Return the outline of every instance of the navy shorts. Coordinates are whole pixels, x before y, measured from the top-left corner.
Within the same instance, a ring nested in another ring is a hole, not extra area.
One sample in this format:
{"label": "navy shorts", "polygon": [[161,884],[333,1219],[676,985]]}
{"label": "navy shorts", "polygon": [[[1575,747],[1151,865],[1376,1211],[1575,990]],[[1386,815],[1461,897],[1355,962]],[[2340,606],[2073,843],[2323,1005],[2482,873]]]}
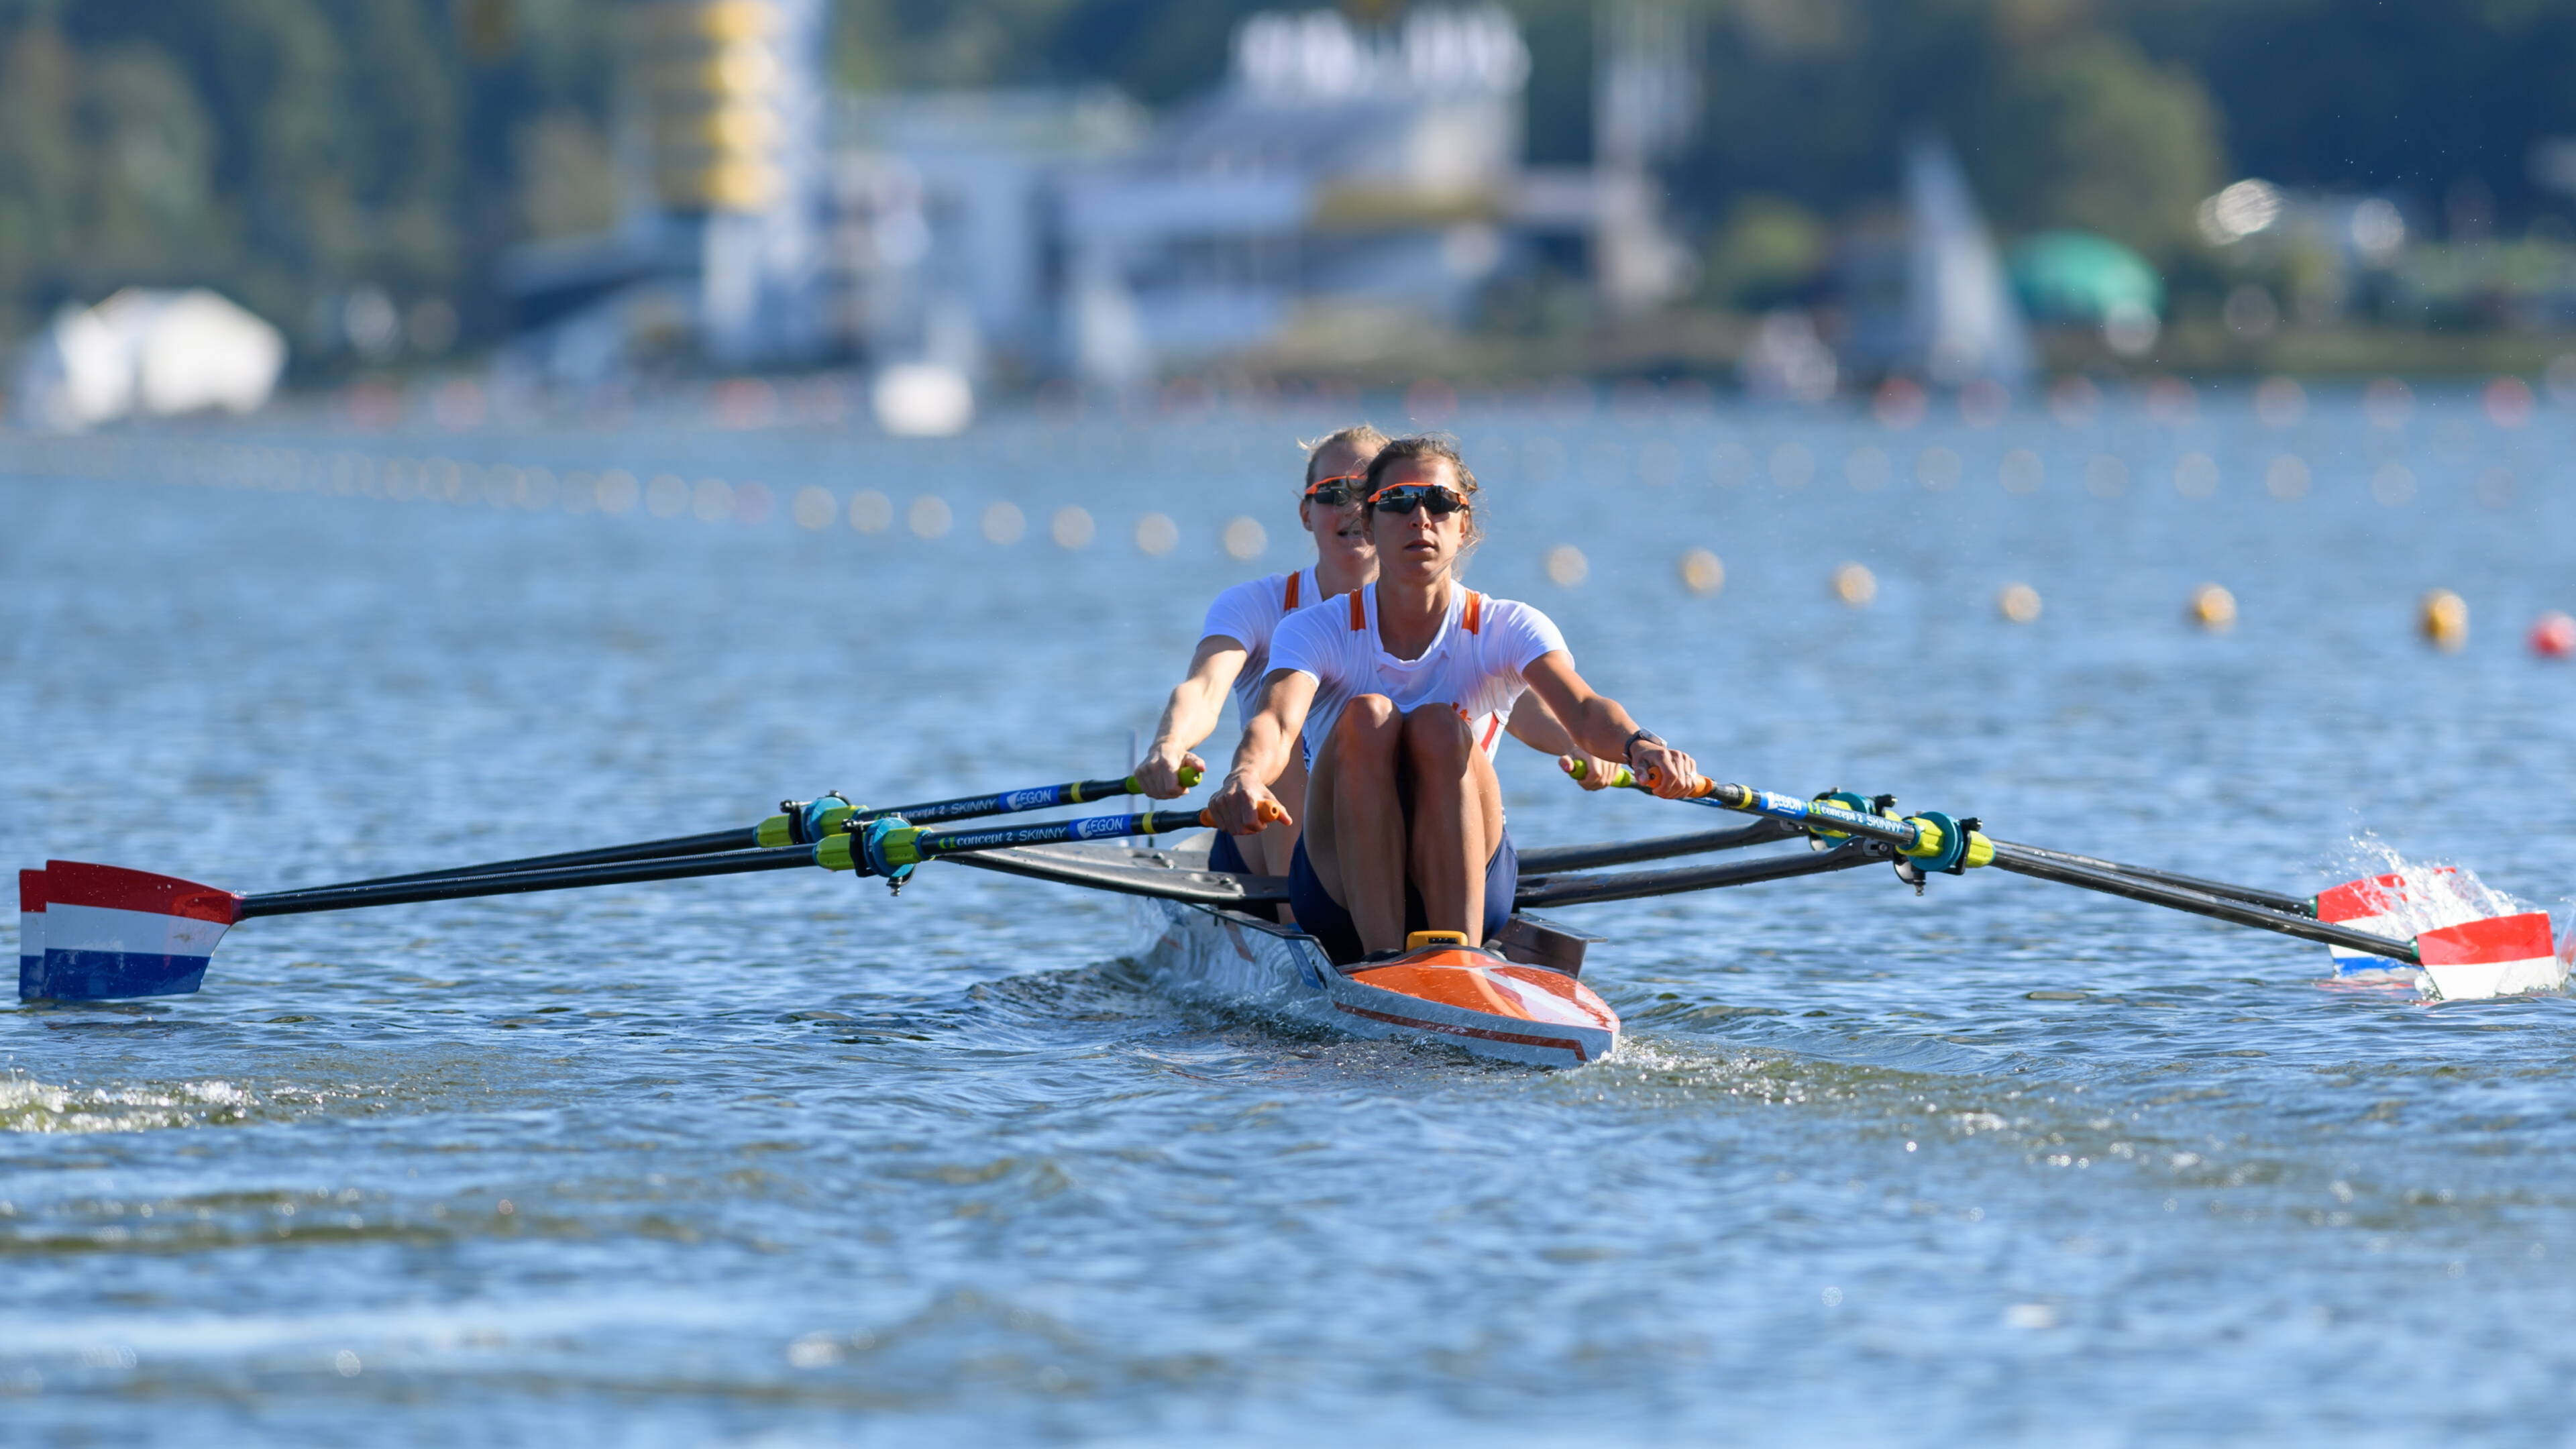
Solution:
{"label": "navy shorts", "polygon": [[[1365,952],[1354,922],[1348,911],[1328,894],[1308,859],[1302,834],[1293,852],[1289,880],[1290,901],[1298,926],[1316,938],[1336,965],[1358,961]],[[1486,866],[1483,938],[1490,942],[1503,930],[1511,915],[1518,882],[1517,851],[1506,829]],[[1428,928],[1426,911],[1419,894],[1408,879],[1405,890],[1405,928],[1408,933]]]}
{"label": "navy shorts", "polygon": [[1252,873],[1235,836],[1220,830],[1209,850],[1208,870],[1246,874]]}

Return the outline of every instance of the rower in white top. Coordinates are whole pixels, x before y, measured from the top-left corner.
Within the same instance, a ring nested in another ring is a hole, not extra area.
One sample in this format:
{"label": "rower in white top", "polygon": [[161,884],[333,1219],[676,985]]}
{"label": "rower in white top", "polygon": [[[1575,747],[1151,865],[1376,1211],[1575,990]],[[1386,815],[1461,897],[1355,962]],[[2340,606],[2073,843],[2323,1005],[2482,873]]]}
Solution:
{"label": "rower in white top", "polygon": [[[1274,634],[1288,617],[1332,598],[1361,590],[1376,580],[1378,561],[1363,505],[1364,472],[1389,439],[1374,427],[1359,423],[1309,445],[1299,524],[1315,541],[1316,561],[1305,569],[1263,577],[1227,589],[1210,605],[1185,679],[1171,691],[1152,740],[1133,772],[1145,793],[1160,800],[1178,797],[1183,768],[1206,769],[1194,749],[1214,731],[1230,690],[1244,722],[1253,718],[1270,664]],[[1289,875],[1299,832],[1294,821],[1283,821],[1248,836],[1221,835],[1210,853],[1209,868],[1276,876]],[[1577,750],[1572,739],[1543,707],[1525,710],[1508,731],[1535,750],[1569,760]],[[1303,801],[1308,783],[1306,751],[1296,751],[1271,785],[1282,799]],[[1581,774],[1587,788],[1604,788],[1612,775],[1606,768],[1589,768]]]}
{"label": "rower in white top", "polygon": [[1517,872],[1491,756],[1526,689],[1574,743],[1595,756],[1624,760],[1668,799],[1688,796],[1702,783],[1692,757],[1670,747],[1580,678],[1554,624],[1534,607],[1471,593],[1454,579],[1461,558],[1480,537],[1472,506],[1480,485],[1449,442],[1412,437],[1387,444],[1367,468],[1366,532],[1377,548],[1378,579],[1350,597],[1291,617],[1275,632],[1260,707],[1250,720],[1210,816],[1229,833],[1250,833],[1305,736],[1311,771],[1298,815],[1308,823],[1288,870],[1295,919],[1339,962],[1404,948],[1410,930],[1450,930],[1478,945],[1508,918]]}

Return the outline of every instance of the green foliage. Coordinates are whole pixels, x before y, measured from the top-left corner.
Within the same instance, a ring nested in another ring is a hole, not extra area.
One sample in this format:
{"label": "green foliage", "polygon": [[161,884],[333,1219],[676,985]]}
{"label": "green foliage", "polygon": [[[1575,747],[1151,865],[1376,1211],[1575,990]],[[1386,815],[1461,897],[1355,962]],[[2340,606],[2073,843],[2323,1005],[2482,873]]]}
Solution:
{"label": "green foliage", "polygon": [[1755,310],[1781,302],[1822,273],[1831,249],[1831,234],[1825,223],[1807,208],[1778,197],[1756,194],[1738,198],[1710,244],[1703,273],[1704,287],[1711,300],[1739,309]]}
{"label": "green foliage", "polygon": [[2001,92],[1963,118],[1963,140],[1979,157],[2010,157],[2011,164],[1978,167],[1984,194],[1999,224],[2016,230],[2070,225],[2104,233],[2153,256],[2170,256],[2191,243],[2193,207],[2225,180],[2213,105],[2197,80],[2177,67],[2156,67],[2127,37],[2088,33],[2048,45],[2010,69]]}

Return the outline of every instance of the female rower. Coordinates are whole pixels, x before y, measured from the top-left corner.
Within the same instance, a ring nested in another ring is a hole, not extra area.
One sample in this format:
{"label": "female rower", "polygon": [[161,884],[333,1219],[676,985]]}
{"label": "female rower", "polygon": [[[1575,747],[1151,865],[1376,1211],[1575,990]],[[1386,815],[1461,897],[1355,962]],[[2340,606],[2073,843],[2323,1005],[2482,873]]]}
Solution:
{"label": "female rower", "polygon": [[1525,690],[1533,693],[1576,742],[1593,755],[1624,760],[1667,799],[1682,796],[1700,784],[1695,761],[1638,725],[1618,702],[1596,692],[1578,675],[1558,629],[1538,609],[1466,591],[1454,578],[1462,556],[1480,539],[1473,507],[1480,486],[1450,443],[1409,437],[1386,445],[1367,467],[1365,517],[1379,563],[1374,585],[1284,621],[1271,641],[1270,672],[1212,811],[1227,832],[1250,832],[1300,737],[1310,742],[1310,776],[1301,808],[1308,827],[1292,853],[1289,891],[1297,920],[1338,963],[1402,949],[1409,930],[1455,929],[1479,945],[1508,920],[1517,883],[1517,856],[1507,834],[1491,753]]}
{"label": "female rower", "polygon": [[[1146,794],[1165,800],[1182,795],[1181,768],[1206,766],[1192,750],[1215,730],[1229,689],[1246,721],[1253,715],[1275,628],[1292,612],[1368,584],[1375,577],[1376,554],[1365,527],[1359,494],[1365,468],[1389,439],[1374,427],[1362,423],[1336,432],[1309,446],[1298,519],[1315,541],[1316,561],[1306,569],[1272,575],[1228,588],[1210,605],[1185,679],[1171,691],[1153,739],[1134,771]],[[1284,822],[1243,838],[1220,834],[1210,854],[1210,869],[1277,876],[1287,874],[1296,834],[1295,824]],[[1293,761],[1281,787],[1301,797],[1305,784],[1304,762]]]}
{"label": "female rower", "polygon": [[[1210,605],[1185,679],[1171,691],[1152,740],[1134,772],[1148,795],[1166,800],[1184,793],[1179,772],[1185,767],[1206,768],[1194,749],[1214,731],[1230,689],[1246,722],[1255,714],[1275,631],[1288,615],[1373,583],[1377,570],[1376,548],[1368,533],[1360,491],[1367,466],[1390,440],[1373,426],[1362,424],[1342,429],[1308,446],[1305,491],[1299,506],[1300,526],[1315,539],[1316,562],[1304,570],[1272,575],[1228,588]],[[1274,876],[1288,875],[1298,834],[1295,821],[1281,821],[1244,838],[1220,833],[1210,852],[1209,868]],[[1510,726],[1510,733],[1541,753],[1571,759],[1576,745],[1543,706],[1523,712]],[[1291,752],[1271,787],[1287,799],[1304,799],[1308,770],[1301,752]],[[1581,776],[1587,789],[1603,788],[1611,774],[1597,759]]]}

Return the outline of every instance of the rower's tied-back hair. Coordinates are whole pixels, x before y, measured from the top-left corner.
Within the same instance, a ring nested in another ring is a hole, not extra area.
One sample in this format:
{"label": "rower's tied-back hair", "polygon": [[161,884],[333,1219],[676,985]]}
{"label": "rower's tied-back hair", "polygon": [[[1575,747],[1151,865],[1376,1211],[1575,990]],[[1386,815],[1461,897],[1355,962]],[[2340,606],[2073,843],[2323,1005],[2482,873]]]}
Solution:
{"label": "rower's tied-back hair", "polygon": [[1471,550],[1483,537],[1476,500],[1481,486],[1463,460],[1454,441],[1445,435],[1415,435],[1389,441],[1368,465],[1364,486],[1371,496],[1384,486],[1383,476],[1400,463],[1411,462],[1446,461],[1452,472],[1456,490],[1466,501],[1467,529],[1463,547]]}
{"label": "rower's tied-back hair", "polygon": [[1372,457],[1390,443],[1388,436],[1370,424],[1364,422],[1344,428],[1322,437],[1299,444],[1306,452],[1305,484],[1311,487],[1317,480],[1318,459],[1328,449],[1338,444],[1362,455]]}

